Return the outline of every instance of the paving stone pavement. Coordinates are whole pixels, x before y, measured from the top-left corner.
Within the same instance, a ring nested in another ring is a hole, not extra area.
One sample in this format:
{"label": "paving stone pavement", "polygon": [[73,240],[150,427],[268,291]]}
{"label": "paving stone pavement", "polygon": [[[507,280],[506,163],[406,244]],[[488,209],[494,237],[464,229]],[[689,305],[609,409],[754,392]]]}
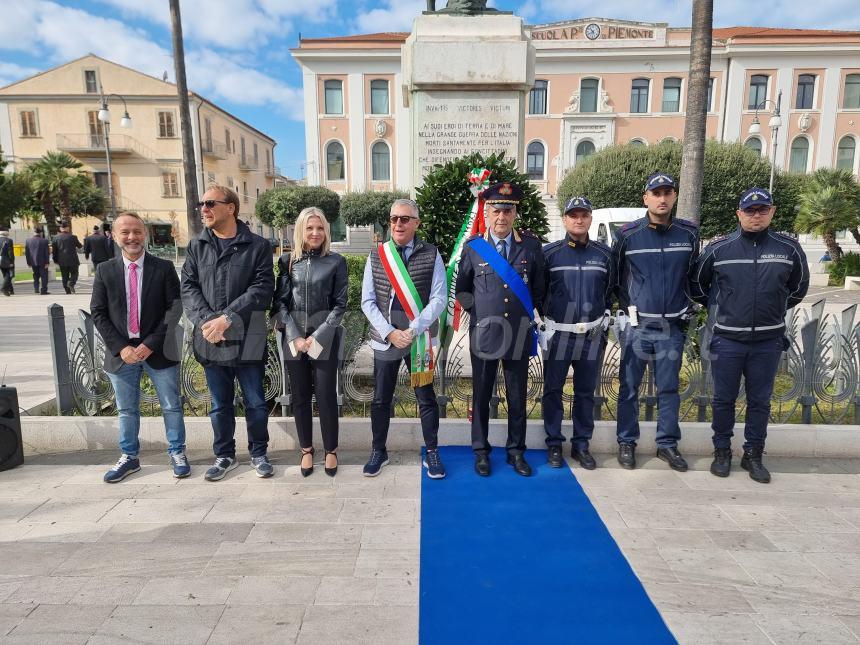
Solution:
{"label": "paving stone pavement", "polygon": [[[420,468],[418,454],[392,454],[392,463],[372,481],[360,475],[364,454],[343,453],[339,474],[332,480],[318,467],[309,479],[300,476],[296,454],[272,454],[276,475],[259,481],[245,463],[220,483],[201,479],[210,457],[191,454],[194,470],[190,479],[174,481],[162,455],[144,454],[142,471],[117,485],[102,484],[101,476],[116,454],[102,452],[41,456],[0,475],[0,643],[298,643],[417,643],[419,578]],[[860,636],[860,460],[768,460],[775,478],[769,487],[754,483],[738,468],[726,480],[708,474],[709,459],[694,460],[690,473],[677,474],[652,457],[633,472],[620,470],[608,454],[591,473],[574,465],[574,472],[678,640],[683,643],[857,643]],[[577,536],[563,536],[575,549]]]}

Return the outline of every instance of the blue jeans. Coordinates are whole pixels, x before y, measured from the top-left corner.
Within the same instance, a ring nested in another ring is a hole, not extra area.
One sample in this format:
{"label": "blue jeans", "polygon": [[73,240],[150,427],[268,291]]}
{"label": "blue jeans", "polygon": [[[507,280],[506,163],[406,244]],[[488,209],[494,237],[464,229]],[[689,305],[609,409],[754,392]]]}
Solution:
{"label": "blue jeans", "polygon": [[774,383],[784,346],[782,337],[750,342],[739,342],[715,334],[710,344],[714,390],[712,406],[713,414],[713,442],[715,449],[730,448],[735,422],[735,405],[739,391],[741,376],[745,378],[746,405],[744,450],[754,446],[764,448]]}
{"label": "blue jeans", "polygon": [[679,422],[679,376],[686,333],[677,325],[671,324],[663,327],[627,327],[620,368],[620,384],[617,419],[617,438],[619,443],[631,443],[635,445],[640,436],[638,392],[648,361],[652,361],[658,401],[658,411],[656,435],[656,445],[662,449],[676,446],[681,437]]}
{"label": "blue jeans", "polygon": [[205,365],[204,369],[208,386],[212,397],[212,406],[209,414],[214,432],[213,450],[216,457],[225,457],[236,458],[235,437],[234,381],[238,379],[242,393],[248,437],[248,450],[252,457],[262,456],[266,454],[269,437],[267,425],[268,421],[268,410],[263,389],[264,363],[253,363],[230,366],[216,365]]}
{"label": "blue jeans", "polygon": [[185,429],[182,404],[179,389],[179,365],[161,369],[153,369],[146,361],[133,364],[124,364],[115,374],[107,373],[114,389],[119,417],[119,447],[124,454],[136,457],[140,450],[139,438],[140,418],[140,382],[143,372],[147,373],[154,385],[162,408],[169,454],[179,454],[185,452]]}

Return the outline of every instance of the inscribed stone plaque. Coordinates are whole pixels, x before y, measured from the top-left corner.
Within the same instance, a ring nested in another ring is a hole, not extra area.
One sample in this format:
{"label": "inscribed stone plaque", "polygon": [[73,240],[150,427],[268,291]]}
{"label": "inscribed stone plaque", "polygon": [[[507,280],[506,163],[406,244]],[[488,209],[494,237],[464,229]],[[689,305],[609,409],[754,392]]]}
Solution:
{"label": "inscribed stone plaque", "polygon": [[419,184],[435,164],[442,164],[459,157],[477,152],[485,156],[503,151],[507,159],[520,160],[523,93],[507,91],[444,91],[432,90],[413,92],[413,126],[414,178]]}

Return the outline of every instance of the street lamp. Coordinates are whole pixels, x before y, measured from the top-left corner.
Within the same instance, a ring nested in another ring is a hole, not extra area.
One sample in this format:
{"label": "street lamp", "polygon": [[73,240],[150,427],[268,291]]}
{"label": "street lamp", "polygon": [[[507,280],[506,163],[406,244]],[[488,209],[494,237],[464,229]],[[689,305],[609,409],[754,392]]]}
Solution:
{"label": "street lamp", "polygon": [[772,104],[773,108],[768,124],[771,131],[771,164],[769,186],[769,192],[773,192],[773,187],[774,173],[776,158],[778,130],[782,124],[780,113],[782,91],[779,90],[776,102],[766,98],[762,103],[756,106],[754,118],[748,130],[749,134],[754,135],[758,135],[761,131],[761,127],[758,115],[758,111],[765,108],[768,103]]}
{"label": "street lamp", "polygon": [[100,92],[101,107],[97,116],[98,120],[103,123],[104,137],[104,142],[107,165],[108,185],[110,204],[110,214],[108,220],[109,225],[116,217],[116,203],[112,180],[112,169],[110,149],[109,136],[111,117],[108,107],[108,97],[114,97],[120,99],[124,106],[124,115],[121,120],[121,126],[124,128],[130,128],[132,124],[131,118],[128,112],[126,100],[121,96],[116,94],[105,95],[100,84],[99,88]]}

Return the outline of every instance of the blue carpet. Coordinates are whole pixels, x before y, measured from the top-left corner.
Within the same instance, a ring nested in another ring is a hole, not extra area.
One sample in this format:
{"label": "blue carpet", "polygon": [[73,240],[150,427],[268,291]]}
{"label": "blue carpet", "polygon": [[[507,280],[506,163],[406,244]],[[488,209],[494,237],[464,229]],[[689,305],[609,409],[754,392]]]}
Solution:
{"label": "blue carpet", "polygon": [[549,468],[543,451],[527,451],[526,456],[534,471],[530,479],[517,475],[505,461],[504,450],[495,449],[491,457],[492,475],[484,479],[473,473],[473,453],[468,447],[446,447],[439,449],[448,474],[445,480],[431,480],[423,474],[421,506],[420,645],[471,643],[525,644],[540,643],[676,643],[636,576],[570,470]]}

